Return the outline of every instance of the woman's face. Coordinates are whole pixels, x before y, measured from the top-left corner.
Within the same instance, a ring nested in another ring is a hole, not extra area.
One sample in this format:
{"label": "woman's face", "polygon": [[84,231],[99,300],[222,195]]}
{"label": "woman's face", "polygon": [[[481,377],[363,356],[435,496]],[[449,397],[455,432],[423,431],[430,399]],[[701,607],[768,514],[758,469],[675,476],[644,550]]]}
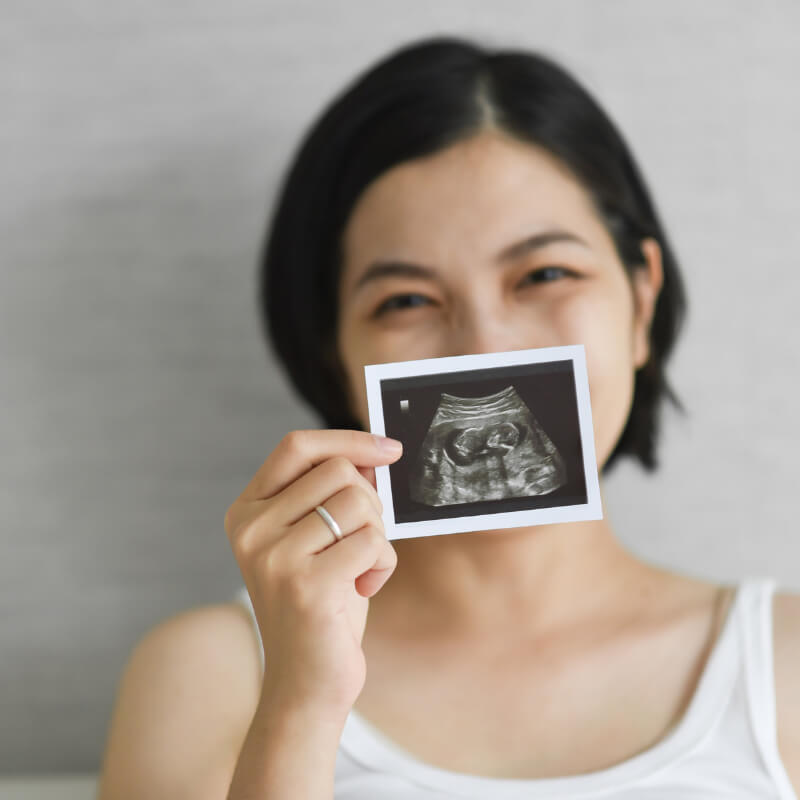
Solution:
{"label": "woman's face", "polygon": [[[445,356],[578,344],[585,347],[598,467],[606,462],[623,430],[632,403],[634,373],[649,357],[649,326],[662,279],[660,249],[652,238],[642,242],[648,268],[635,271],[632,285],[614,249],[613,240],[593,211],[587,193],[547,151],[496,132],[485,132],[431,156],[403,163],[383,174],[366,189],[353,210],[343,236],[343,266],[339,289],[338,353],[346,375],[351,406],[365,430],[369,428],[363,365]],[[519,243],[549,233],[547,240],[524,247]]]}

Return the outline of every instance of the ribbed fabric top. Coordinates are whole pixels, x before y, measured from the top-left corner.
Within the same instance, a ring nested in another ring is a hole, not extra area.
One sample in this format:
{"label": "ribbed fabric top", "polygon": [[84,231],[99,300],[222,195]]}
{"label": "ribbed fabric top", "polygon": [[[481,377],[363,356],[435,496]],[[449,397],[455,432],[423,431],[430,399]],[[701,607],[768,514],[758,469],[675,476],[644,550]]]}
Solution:
{"label": "ribbed fabric top", "polygon": [[[335,785],[335,800],[430,800],[445,798],[537,798],[555,798],[621,800],[665,800],[674,798],[744,800],[797,800],[777,747],[772,630],[772,597],[776,587],[776,579],[755,577],[741,580],[722,629],[714,645],[690,704],[680,722],[666,737],[647,750],[610,768],[575,776],[529,780],[491,778],[444,770],[423,762],[391,741],[353,709],[347,717],[337,755]],[[260,637],[247,588],[241,587],[234,598],[248,609],[260,644]],[[262,669],[265,655],[260,645]]]}

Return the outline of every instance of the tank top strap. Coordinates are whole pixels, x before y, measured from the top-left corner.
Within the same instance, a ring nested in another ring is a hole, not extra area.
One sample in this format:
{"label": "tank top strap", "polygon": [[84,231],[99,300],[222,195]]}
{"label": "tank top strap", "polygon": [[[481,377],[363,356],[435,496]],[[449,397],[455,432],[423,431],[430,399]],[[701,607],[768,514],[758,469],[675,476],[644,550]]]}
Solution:
{"label": "tank top strap", "polygon": [[258,644],[258,651],[260,660],[262,675],[265,667],[265,658],[260,630],[256,619],[253,604],[246,586],[241,586],[235,593],[232,598],[233,602],[242,605],[247,612],[251,622]]}
{"label": "tank top strap", "polygon": [[765,766],[781,792],[781,798],[795,800],[796,796],[779,754],[777,738],[776,701],[773,656],[773,598],[777,585],[777,579],[770,577],[754,577],[745,581],[742,588],[744,594],[740,618],[743,649],[742,658],[744,664],[750,722],[755,741]]}

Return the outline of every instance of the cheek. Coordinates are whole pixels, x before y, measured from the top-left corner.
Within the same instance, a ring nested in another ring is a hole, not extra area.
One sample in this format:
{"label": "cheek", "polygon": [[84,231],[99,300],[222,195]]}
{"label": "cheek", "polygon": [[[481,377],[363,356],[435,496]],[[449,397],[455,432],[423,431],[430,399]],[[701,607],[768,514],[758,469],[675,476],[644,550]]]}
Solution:
{"label": "cheek", "polygon": [[366,384],[364,370],[364,364],[377,363],[367,344],[356,336],[350,336],[346,327],[339,332],[337,339],[338,351],[346,382],[351,410],[366,429],[368,429],[368,415],[366,397]]}
{"label": "cheek", "polygon": [[604,463],[622,433],[630,411],[634,385],[634,373],[630,309],[622,305],[616,306],[599,306],[610,310],[599,317],[596,305],[592,316],[588,309],[583,317],[584,323],[576,333],[581,337],[574,341],[583,343],[585,348],[596,453],[598,464]]}
{"label": "cheek", "polygon": [[352,388],[352,400],[354,407],[353,411],[366,427],[368,424],[368,410],[366,396],[366,384],[363,366],[354,371],[350,378],[350,384]]}

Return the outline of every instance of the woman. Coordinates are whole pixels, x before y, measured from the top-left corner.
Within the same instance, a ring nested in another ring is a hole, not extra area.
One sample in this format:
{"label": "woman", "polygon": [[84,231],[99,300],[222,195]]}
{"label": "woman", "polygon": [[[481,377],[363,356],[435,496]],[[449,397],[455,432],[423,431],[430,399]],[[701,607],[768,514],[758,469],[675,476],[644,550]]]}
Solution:
{"label": "woman", "polygon": [[403,48],[371,69],[334,101],[307,136],[285,179],[263,254],[260,296],[267,331],[296,389],[322,417],[326,429],[288,433],[226,513],[225,528],[245,582],[241,603],[193,610],[164,621],[137,645],[123,677],[105,756],[101,797],[274,798],[609,797],[795,798],[800,776],[800,596],[774,592],[774,580],[747,579],[727,587],[647,564],[620,546],[606,512],[601,520],[387,541],[373,471],[402,457],[400,444],[369,435],[363,368],[364,364],[581,343],[585,346],[598,468],[602,477],[624,455],[654,470],[660,405],[665,397],[679,405],[663,373],[683,317],[684,297],[675,256],[633,158],[610,120],[576,80],[549,59],[522,52],[490,52],[462,39],[438,38]]}

